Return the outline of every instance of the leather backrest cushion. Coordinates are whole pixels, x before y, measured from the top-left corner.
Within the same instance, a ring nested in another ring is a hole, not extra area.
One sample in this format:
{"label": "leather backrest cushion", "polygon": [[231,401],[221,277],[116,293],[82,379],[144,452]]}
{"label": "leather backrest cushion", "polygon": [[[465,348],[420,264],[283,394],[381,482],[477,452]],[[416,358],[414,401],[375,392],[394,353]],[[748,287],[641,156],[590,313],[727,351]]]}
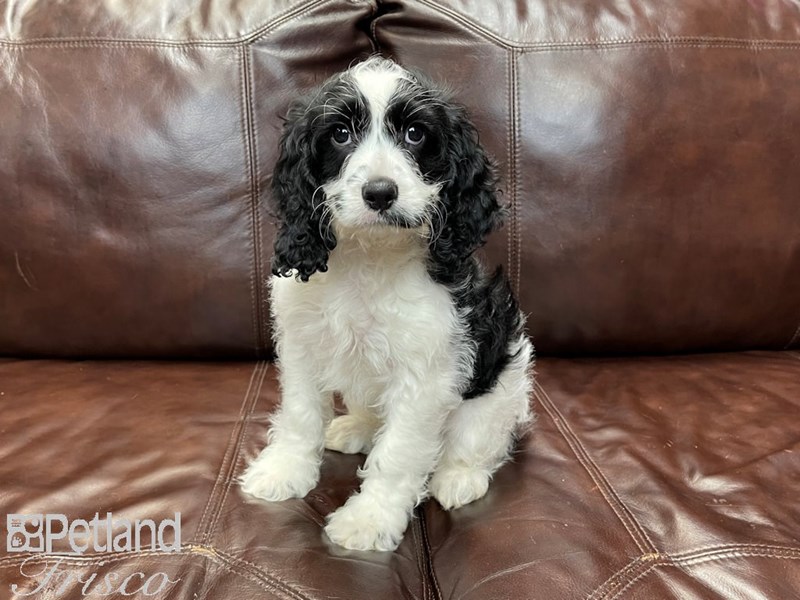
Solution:
{"label": "leather backrest cushion", "polygon": [[214,356],[249,357],[269,351],[265,286],[272,231],[264,210],[263,193],[276,152],[281,115],[292,98],[372,50],[368,39],[355,25],[371,12],[371,7],[348,2],[292,1],[208,2],[119,0],[63,3],[43,0],[21,3],[0,0],[0,14],[10,17],[0,23],[0,229],[0,354],[88,356]]}
{"label": "leather backrest cushion", "polygon": [[0,180],[0,354],[79,356],[251,356],[269,352],[269,314],[265,289],[273,229],[264,207],[282,114],[293,97],[376,48],[447,83],[473,115],[485,144],[498,161],[511,217],[484,249],[488,262],[504,264],[517,290],[539,353],[657,352],[792,346],[800,339],[800,10],[785,1],[743,3],[732,0],[631,1],[531,0],[526,1],[408,0],[377,5],[373,0],[304,0],[221,2],[107,0],[89,3],[0,2]]}
{"label": "leather backrest cushion", "polygon": [[472,2],[467,0],[420,0],[382,17],[376,29],[379,45],[402,61],[448,81],[478,119],[483,140],[499,160],[512,215],[504,234],[495,238],[489,249],[493,260],[507,263],[540,353],[666,352],[757,347],[784,348],[800,341],[800,7],[788,1],[742,2],[735,0],[662,0]]}

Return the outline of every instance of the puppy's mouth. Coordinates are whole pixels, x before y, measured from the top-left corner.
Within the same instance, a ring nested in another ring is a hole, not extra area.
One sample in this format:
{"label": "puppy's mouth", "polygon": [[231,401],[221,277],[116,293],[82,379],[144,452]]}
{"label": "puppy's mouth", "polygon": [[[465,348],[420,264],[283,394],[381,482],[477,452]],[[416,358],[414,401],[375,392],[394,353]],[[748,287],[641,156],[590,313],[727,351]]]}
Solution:
{"label": "puppy's mouth", "polygon": [[419,227],[423,224],[421,220],[410,219],[404,215],[395,211],[389,210],[385,211],[372,212],[375,216],[375,225],[394,227],[404,229],[414,229]]}
{"label": "puppy's mouth", "polygon": [[415,229],[422,227],[426,221],[421,217],[410,217],[395,207],[391,207],[384,210],[373,210],[365,207],[355,213],[348,211],[343,202],[337,196],[329,199],[332,205],[330,213],[334,219],[349,227],[382,228]]}

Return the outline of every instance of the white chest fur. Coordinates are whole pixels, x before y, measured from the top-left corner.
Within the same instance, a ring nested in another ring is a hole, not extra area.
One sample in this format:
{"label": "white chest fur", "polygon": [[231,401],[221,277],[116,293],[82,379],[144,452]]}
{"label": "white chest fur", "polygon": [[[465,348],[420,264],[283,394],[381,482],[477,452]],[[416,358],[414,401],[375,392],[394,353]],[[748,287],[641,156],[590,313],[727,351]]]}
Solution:
{"label": "white chest fur", "polygon": [[462,327],[457,311],[447,290],[429,277],[425,266],[423,241],[412,231],[378,230],[369,236],[360,231],[357,237],[339,231],[337,248],[332,252],[327,273],[317,273],[306,283],[290,278],[272,278],[272,302],[279,356],[288,352],[305,354],[297,357],[307,363],[309,376],[317,378],[322,389],[347,393],[379,385],[397,377],[423,378],[431,372],[441,373],[456,370],[458,361],[458,340]]}

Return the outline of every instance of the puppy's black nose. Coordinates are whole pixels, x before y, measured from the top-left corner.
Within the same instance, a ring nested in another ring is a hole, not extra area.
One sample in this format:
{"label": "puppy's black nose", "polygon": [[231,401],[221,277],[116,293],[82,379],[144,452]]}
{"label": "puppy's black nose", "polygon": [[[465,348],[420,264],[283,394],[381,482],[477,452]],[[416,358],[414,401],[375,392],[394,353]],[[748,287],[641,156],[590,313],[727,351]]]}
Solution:
{"label": "puppy's black nose", "polygon": [[368,207],[374,210],[383,211],[388,209],[394,202],[397,198],[398,190],[396,183],[390,179],[385,177],[381,177],[369,181],[362,186],[362,196]]}

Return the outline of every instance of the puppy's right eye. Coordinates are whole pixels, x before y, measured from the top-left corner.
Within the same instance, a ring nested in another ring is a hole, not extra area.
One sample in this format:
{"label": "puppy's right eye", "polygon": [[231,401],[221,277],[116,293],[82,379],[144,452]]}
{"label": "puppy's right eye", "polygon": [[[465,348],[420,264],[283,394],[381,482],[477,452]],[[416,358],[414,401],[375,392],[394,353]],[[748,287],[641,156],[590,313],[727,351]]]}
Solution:
{"label": "puppy's right eye", "polygon": [[340,146],[345,146],[349,145],[352,141],[351,135],[348,129],[344,127],[340,126],[335,128],[332,134],[332,138],[334,143]]}

